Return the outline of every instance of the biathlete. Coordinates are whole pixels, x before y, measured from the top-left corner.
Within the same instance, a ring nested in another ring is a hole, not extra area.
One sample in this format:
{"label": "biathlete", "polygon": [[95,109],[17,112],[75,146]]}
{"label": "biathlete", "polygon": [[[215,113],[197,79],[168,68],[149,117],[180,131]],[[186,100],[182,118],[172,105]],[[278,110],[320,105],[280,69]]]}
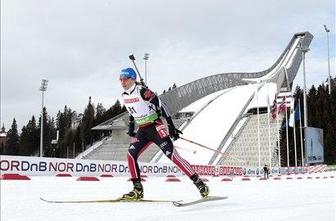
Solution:
{"label": "biathlete", "polygon": [[[175,128],[166,106],[153,92],[136,81],[137,75],[133,68],[126,68],[121,71],[120,78],[120,83],[124,90],[122,97],[125,105],[129,113],[129,126],[128,135],[133,138],[128,149],[127,157],[129,169],[133,186],[133,190],[121,197],[122,200],[138,200],[144,198],[144,192],[140,177],[140,171],[137,159],[146,148],[152,143],[158,145],[165,155],[177,165],[193,182],[198,189],[203,199],[209,195],[209,188],[199,177],[188,162],[179,155],[173,145],[171,138],[177,140],[182,132]],[[168,124],[169,133],[168,134],[165,126],[160,118],[162,116],[165,118]],[[135,122],[139,128],[135,134]]]}

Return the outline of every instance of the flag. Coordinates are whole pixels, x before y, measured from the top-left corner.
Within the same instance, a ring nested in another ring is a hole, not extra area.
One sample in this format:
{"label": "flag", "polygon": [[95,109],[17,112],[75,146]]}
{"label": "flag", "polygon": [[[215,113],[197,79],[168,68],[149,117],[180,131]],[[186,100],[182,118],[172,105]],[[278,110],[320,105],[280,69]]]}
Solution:
{"label": "flag", "polygon": [[291,101],[290,106],[290,110],[289,125],[291,127],[293,127],[294,123],[294,108],[295,102],[294,97]]}
{"label": "flag", "polygon": [[285,112],[286,110],[286,96],[284,96],[280,105],[278,109],[278,113]]}
{"label": "flag", "polygon": [[277,111],[278,113],[277,108],[278,110],[276,95],[275,96],[275,100],[274,98],[273,104],[271,108],[271,110],[272,118],[275,119],[277,115]]}
{"label": "flag", "polygon": [[294,112],[294,116],[295,122],[298,121],[300,121],[300,105],[297,105],[297,106]]}
{"label": "flag", "polygon": [[294,123],[295,122],[300,120],[300,106],[298,103],[297,106],[294,110],[295,103],[294,98],[291,102],[290,115],[289,119],[286,125],[286,123],[285,121],[281,128],[283,129],[283,128],[287,127],[287,124],[289,127],[293,127]]}

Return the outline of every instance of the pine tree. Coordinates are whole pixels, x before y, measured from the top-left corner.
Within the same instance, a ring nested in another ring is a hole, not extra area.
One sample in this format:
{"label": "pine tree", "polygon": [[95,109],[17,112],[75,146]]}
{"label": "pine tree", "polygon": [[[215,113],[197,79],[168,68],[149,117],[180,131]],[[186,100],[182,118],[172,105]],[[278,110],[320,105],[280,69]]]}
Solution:
{"label": "pine tree", "polygon": [[23,125],[23,127],[21,131],[20,140],[19,138],[20,147],[19,154],[22,155],[28,155],[28,147],[29,143],[28,139],[29,137],[28,132],[25,125],[24,127]]}
{"label": "pine tree", "polygon": [[57,115],[56,122],[57,130],[59,130],[59,133],[58,148],[56,156],[61,157],[66,157],[67,155],[67,149],[72,148],[73,140],[74,140],[73,136],[69,136],[69,134],[75,133],[71,127],[73,118],[76,114],[76,113],[66,106],[65,105],[63,113],[59,111]]}
{"label": "pine tree", "polygon": [[104,115],[106,111],[107,110],[103,107],[102,103],[98,103],[96,109],[96,116],[95,125],[97,125],[105,121],[106,119],[105,120]]}
{"label": "pine tree", "polygon": [[89,102],[84,112],[83,118],[81,124],[80,123],[81,133],[82,145],[82,149],[85,150],[85,146],[93,143],[93,134],[91,130],[91,129],[93,126],[95,114],[94,107],[92,103],[91,102],[91,97],[89,97]]}
{"label": "pine tree", "polygon": [[82,145],[81,132],[81,128],[79,125],[76,130],[74,131],[76,131],[74,139],[75,148],[75,152],[73,157],[78,156],[76,155],[82,151]]}
{"label": "pine tree", "polygon": [[5,154],[4,151],[5,151],[5,147],[4,143],[1,143],[0,146],[0,155]]}
{"label": "pine tree", "polygon": [[17,128],[17,124],[15,118],[14,118],[12,123],[11,128],[7,133],[7,137],[5,150],[5,154],[14,155],[19,155],[19,149],[20,151],[19,144],[19,137]]}
{"label": "pine tree", "polygon": [[[43,154],[47,157],[50,152],[51,145],[51,141],[55,136],[56,138],[56,133],[55,124],[54,120],[48,116],[46,108],[44,106],[43,110],[42,115],[43,113],[43,152],[47,154]],[[41,116],[39,119],[39,125],[38,129],[39,133],[39,138],[40,140],[41,128]]]}
{"label": "pine tree", "polygon": [[[96,109],[96,115],[94,121],[93,126],[99,125],[100,124],[106,120],[105,116],[106,110],[103,106],[102,103],[98,103]],[[102,131],[98,131],[94,130],[95,131],[92,131],[94,139],[94,140],[98,140],[102,138],[103,133]]]}
{"label": "pine tree", "polygon": [[39,132],[36,127],[36,123],[35,118],[33,115],[32,118],[28,123],[26,126],[23,126],[20,137],[20,155],[30,156],[35,154],[38,153],[39,137],[38,132]]}

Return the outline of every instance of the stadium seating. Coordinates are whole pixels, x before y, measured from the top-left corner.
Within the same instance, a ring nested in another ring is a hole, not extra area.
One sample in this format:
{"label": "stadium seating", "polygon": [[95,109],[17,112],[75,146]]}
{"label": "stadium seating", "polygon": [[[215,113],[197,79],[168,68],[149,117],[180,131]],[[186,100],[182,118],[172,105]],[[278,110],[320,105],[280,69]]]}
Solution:
{"label": "stadium seating", "polygon": [[[243,126],[233,140],[227,149],[224,156],[219,160],[217,164],[222,164],[230,166],[239,166],[243,165],[250,166],[258,166],[259,160],[258,155],[258,136],[257,138],[258,130],[258,122],[257,115],[249,115],[247,120]],[[260,145],[261,165],[269,164],[269,145],[268,122],[268,114],[259,114],[260,138]],[[271,138],[271,153],[272,165],[276,165],[278,163],[277,146],[277,133],[279,129],[276,120],[271,120],[270,128]],[[279,115],[279,122],[281,122],[284,116]]]}

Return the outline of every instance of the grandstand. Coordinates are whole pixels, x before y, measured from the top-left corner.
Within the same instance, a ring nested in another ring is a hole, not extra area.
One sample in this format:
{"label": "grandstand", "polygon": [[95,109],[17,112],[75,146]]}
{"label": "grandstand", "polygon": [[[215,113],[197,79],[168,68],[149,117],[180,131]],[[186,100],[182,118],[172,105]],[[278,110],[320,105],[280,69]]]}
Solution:
{"label": "grandstand", "polygon": [[[235,166],[243,165],[256,166],[260,163],[258,157],[260,142],[261,163],[263,164],[271,162],[271,166],[278,166],[278,159],[277,135],[280,128],[277,122],[272,121],[270,125],[271,129],[271,141],[269,145],[268,126],[269,113],[263,113],[257,116],[255,109],[266,109],[274,99],[274,95],[278,93],[277,102],[281,102],[281,97],[291,90],[292,83],[297,73],[302,60],[302,54],[299,47],[308,47],[313,37],[308,31],[294,35],[281,55],[271,67],[264,71],[252,73],[227,73],[212,75],[173,89],[161,95],[160,99],[168,104],[171,113],[179,117],[174,120],[176,124],[180,125],[185,137],[211,147],[217,151],[208,150],[182,140],[175,141],[174,145],[180,148],[179,153],[193,164],[205,164],[216,165],[221,164]],[[90,148],[87,154],[83,154],[78,158],[116,160],[125,160],[130,138],[126,135],[128,122],[127,114],[122,114],[93,128],[93,130],[111,130],[111,136],[100,144]],[[140,156],[140,161],[149,162],[169,162],[160,152],[159,148],[152,145]],[[259,124],[261,134],[259,143],[258,141],[257,129]],[[287,96],[286,102],[290,102],[291,96]],[[280,122],[284,116],[280,115]],[[219,151],[226,154],[218,154]]]}

